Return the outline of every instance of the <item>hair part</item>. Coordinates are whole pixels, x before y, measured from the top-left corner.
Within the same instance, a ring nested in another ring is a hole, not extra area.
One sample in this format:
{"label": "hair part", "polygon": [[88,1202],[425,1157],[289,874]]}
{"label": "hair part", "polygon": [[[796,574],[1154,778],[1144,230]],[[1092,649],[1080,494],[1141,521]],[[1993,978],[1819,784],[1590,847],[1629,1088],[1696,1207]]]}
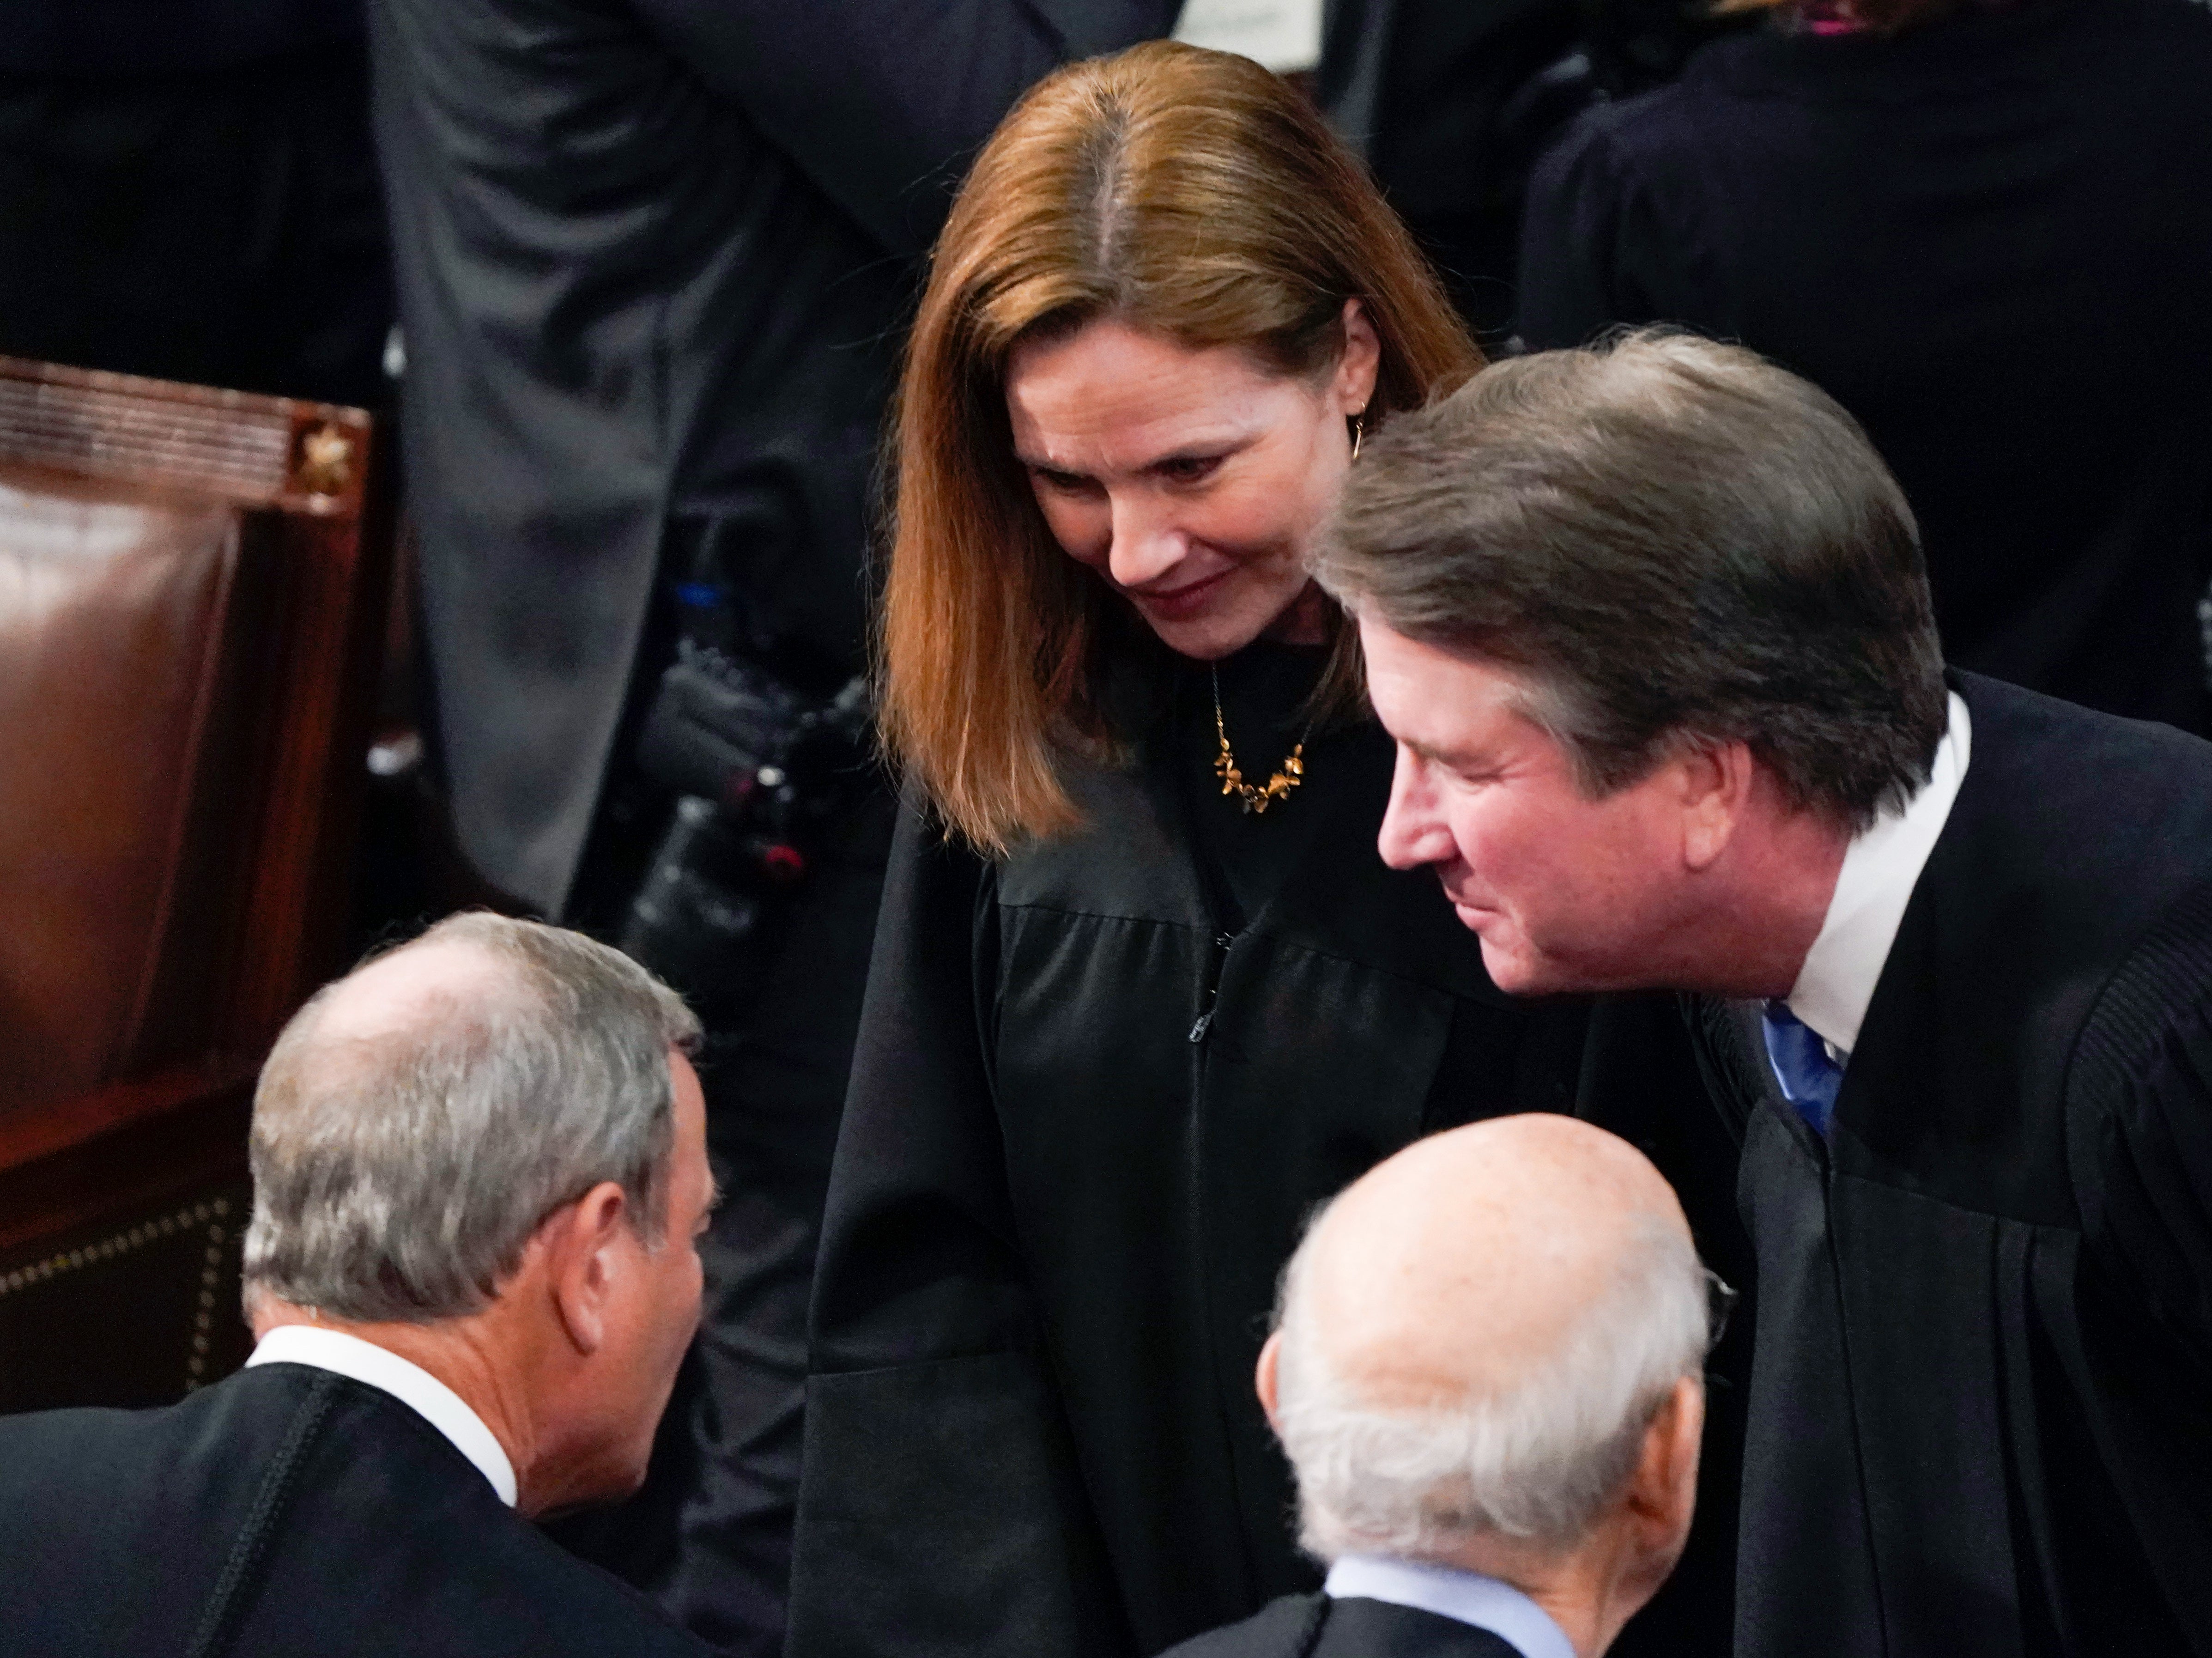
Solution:
{"label": "hair part", "polygon": [[1497,364],[1450,397],[1396,421],[1371,443],[1316,556],[1317,578],[1344,605],[1407,637],[1507,669],[1528,683],[1527,715],[1560,743],[1585,793],[1598,798],[1635,782],[1686,744],[1746,742],[1792,801],[1858,831],[1924,785],[1948,718],[1942,653],[1914,520],[1899,488],[1853,418],[1820,389],[1743,349],[1668,330],[1642,330],[1589,348],[1538,354]]}
{"label": "hair part", "polygon": [[1490,1536],[1563,1552],[1578,1543],[1633,1477],[1649,1428],[1680,1381],[1701,1374],[1709,1335],[1705,1278],[1694,1248],[1679,1228],[1651,1216],[1632,1224],[1631,1243],[1611,1284],[1581,1310],[1563,1345],[1502,1393],[1475,1391],[1455,1401],[1425,1409],[1377,1409],[1364,1402],[1338,1377],[1304,1309],[1304,1282],[1319,1217],[1285,1269],[1278,1313],[1277,1427],[1297,1479],[1303,1546],[1325,1561],[1357,1552],[1445,1563]]}
{"label": "hair part", "polygon": [[[1481,361],[1426,262],[1362,166],[1297,89],[1246,58],[1157,41],[1058,70],[1028,93],[981,152],[951,209],[910,337],[894,415],[895,525],[875,650],[881,727],[888,756],[927,793],[949,828],[988,853],[1075,826],[1079,816],[1060,776],[1064,755],[1111,753],[1115,740],[1100,679],[1109,654],[1158,648],[1128,607],[1056,544],[1014,454],[1004,386],[1017,345],[1109,318],[1194,348],[1237,347],[1279,375],[1322,375],[1342,355],[1344,305],[1358,299],[1382,346],[1370,423],[1471,374]],[[1357,655],[1346,629],[1329,687],[1345,701],[1357,698]]]}
{"label": "hair part", "polygon": [[547,1217],[608,1180],[623,1187],[633,1230],[653,1248],[665,1241],[675,1127],[669,1050],[694,1050],[702,1028],[678,995],[622,953],[570,931],[480,912],[446,919],[398,950],[456,943],[481,950],[500,971],[497,987],[480,999],[433,1001],[430,1016],[371,1036],[324,1033],[324,1013],[343,979],[317,993],[279,1035],[257,1086],[249,1149],[256,1201],[244,1244],[244,1291],[248,1313],[266,1297],[361,1322],[428,1322],[481,1311],[520,1265],[526,1245]]}

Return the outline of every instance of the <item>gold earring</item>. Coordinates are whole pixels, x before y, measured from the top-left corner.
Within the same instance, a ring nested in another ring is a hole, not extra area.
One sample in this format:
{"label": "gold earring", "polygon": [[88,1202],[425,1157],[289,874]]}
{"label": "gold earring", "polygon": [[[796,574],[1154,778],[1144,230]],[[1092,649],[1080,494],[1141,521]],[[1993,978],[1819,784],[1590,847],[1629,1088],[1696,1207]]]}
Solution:
{"label": "gold earring", "polygon": [[1364,436],[1364,411],[1352,417],[1352,436],[1351,459],[1356,462],[1359,455]]}

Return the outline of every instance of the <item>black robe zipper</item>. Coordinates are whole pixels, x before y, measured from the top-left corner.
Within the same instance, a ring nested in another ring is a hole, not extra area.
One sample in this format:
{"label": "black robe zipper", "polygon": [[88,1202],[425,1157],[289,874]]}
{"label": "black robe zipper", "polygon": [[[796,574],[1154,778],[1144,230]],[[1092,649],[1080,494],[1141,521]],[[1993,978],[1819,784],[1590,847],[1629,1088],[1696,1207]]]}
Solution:
{"label": "black robe zipper", "polygon": [[1188,1033],[1188,1041],[1194,1045],[1203,1043],[1212,1023],[1224,969],[1230,949],[1237,935],[1217,929],[1212,940],[1207,968],[1201,987],[1200,1004],[1200,1011]]}
{"label": "black robe zipper", "polygon": [[[1173,792],[1182,824],[1182,836],[1213,932],[1200,988],[1197,1016],[1188,1034],[1188,1042],[1195,1047],[1204,1045],[1212,1023],[1226,962],[1241,931],[1229,920],[1240,913],[1227,887],[1225,874],[1207,853],[1198,825],[1196,786],[1183,771],[1176,755]],[[1188,676],[1184,674],[1176,701],[1178,716],[1187,692]]]}

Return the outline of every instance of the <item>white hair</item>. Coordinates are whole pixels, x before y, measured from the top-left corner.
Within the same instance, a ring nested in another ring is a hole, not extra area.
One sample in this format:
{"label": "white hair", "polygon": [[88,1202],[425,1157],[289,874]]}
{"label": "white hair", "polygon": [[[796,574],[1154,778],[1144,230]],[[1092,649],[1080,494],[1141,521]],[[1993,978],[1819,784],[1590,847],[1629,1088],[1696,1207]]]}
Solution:
{"label": "white hair", "polygon": [[249,1147],[256,1201],[244,1243],[244,1298],[249,1313],[267,1296],[357,1321],[427,1322],[480,1310],[519,1264],[526,1244],[547,1215],[607,1180],[624,1187],[634,1229],[653,1246],[662,1239],[675,1133],[669,1050],[695,1046],[701,1026],[675,993],[619,951],[564,929],[481,913],[449,917],[416,942],[460,942],[481,950],[503,969],[502,981],[407,1029],[367,1037],[322,1033],[320,1017],[336,984],[318,993],[278,1036],[257,1087]]}
{"label": "white hair", "polygon": [[1297,1479],[1303,1545],[1324,1560],[1351,1552],[1377,1552],[1413,1559],[1440,1559],[1489,1534],[1559,1550],[1577,1543],[1632,1476],[1650,1423],[1680,1379],[1700,1375],[1708,1342],[1706,1278],[1693,1247],[1678,1228],[1651,1216],[1636,1221],[1613,1280],[1578,1314],[1560,1346],[1499,1393],[1472,1392],[1456,1402],[1419,1409],[1376,1409],[1352,1395],[1334,1373],[1304,1308],[1304,1285],[1319,1218],[1285,1272],[1279,1321],[1277,1427]]}

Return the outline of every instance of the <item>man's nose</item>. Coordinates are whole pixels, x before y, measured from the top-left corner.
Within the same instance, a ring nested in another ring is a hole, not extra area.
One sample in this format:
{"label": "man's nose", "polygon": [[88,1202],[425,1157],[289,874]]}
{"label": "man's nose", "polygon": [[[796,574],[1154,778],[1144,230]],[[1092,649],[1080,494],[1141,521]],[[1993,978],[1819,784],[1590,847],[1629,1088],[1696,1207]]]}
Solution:
{"label": "man's nose", "polygon": [[1425,767],[1401,746],[1398,751],[1389,802],[1378,836],[1378,851],[1385,864],[1395,870],[1408,870],[1449,860],[1454,854],[1454,843],[1448,826],[1437,809],[1434,791],[1425,776]]}
{"label": "man's nose", "polygon": [[1188,554],[1188,540],[1170,518],[1142,501],[1115,501],[1113,509],[1108,573],[1117,585],[1126,588],[1142,587],[1171,571]]}

